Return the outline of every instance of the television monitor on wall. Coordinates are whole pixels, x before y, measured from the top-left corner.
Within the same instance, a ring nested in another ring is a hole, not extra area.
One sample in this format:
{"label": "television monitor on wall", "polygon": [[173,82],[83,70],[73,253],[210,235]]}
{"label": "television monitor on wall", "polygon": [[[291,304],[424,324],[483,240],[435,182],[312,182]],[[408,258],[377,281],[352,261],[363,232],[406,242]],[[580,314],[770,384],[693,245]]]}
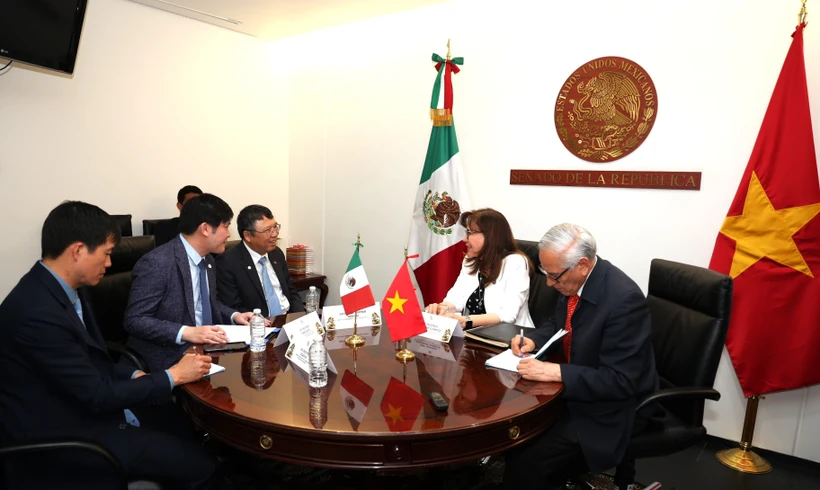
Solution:
{"label": "television monitor on wall", "polygon": [[0,0],[0,57],[67,73],[73,73],[86,8],[87,0]]}

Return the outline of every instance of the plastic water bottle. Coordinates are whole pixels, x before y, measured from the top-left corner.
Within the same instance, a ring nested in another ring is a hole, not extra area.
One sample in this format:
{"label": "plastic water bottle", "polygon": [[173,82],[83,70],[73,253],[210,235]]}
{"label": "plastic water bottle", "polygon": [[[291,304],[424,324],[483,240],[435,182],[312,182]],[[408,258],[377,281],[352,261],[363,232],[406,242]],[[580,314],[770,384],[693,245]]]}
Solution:
{"label": "plastic water bottle", "polygon": [[317,311],[319,306],[319,292],[315,286],[310,286],[309,291],[306,297],[306,306],[305,304],[306,313],[311,313]]}
{"label": "plastic water bottle", "polygon": [[250,349],[253,352],[260,352],[265,350],[265,320],[261,313],[261,309],[253,309],[254,314],[249,322],[251,338]]}
{"label": "plastic water bottle", "polygon": [[315,388],[320,388],[326,386],[327,382],[327,351],[324,345],[324,340],[321,336],[317,336],[313,341],[309,349],[309,365],[310,369],[309,378],[309,386]]}

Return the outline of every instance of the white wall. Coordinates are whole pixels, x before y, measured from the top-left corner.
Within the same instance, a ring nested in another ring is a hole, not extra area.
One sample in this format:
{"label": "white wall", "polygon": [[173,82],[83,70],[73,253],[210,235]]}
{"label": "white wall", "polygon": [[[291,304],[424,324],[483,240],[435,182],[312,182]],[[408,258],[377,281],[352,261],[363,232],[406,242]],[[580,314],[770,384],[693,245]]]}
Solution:
{"label": "white wall", "polygon": [[245,205],[258,201],[267,205],[287,224],[289,198],[287,78],[277,65],[267,62],[270,48],[256,39],[124,0],[91,0],[88,7],[74,78],[14,65],[0,80],[0,208],[6,210],[0,217],[0,227],[8,236],[0,242],[0,297],[4,297],[39,256],[39,231],[47,212],[65,198],[89,201],[114,214],[131,214],[135,234],[141,234],[142,219],[176,216],[176,191],[183,185],[194,184],[225,199],[237,214]]}
{"label": "white wall", "polygon": [[[553,224],[569,220],[588,227],[598,239],[600,252],[646,287],[650,260],[656,256],[707,267],[717,232],[734,196],[790,42],[799,4],[754,0],[665,2],[662,10],[654,0],[594,1],[575,6],[520,0],[508,2],[462,0],[362,22],[293,38],[275,45],[283,52],[293,53],[290,93],[291,220],[305,224],[293,238],[313,244],[331,288],[330,304],[339,302],[336,287],[350,257],[357,232],[362,232],[362,258],[375,294],[382,296],[402,260],[415,193],[430,132],[428,109],[434,74],[429,58],[432,51],[444,56],[447,38],[452,38],[453,55],[466,57],[462,73],[455,77],[455,114],[460,144],[474,207],[493,206],[507,215],[518,238],[537,239]],[[571,72],[587,60],[608,55],[627,57],[641,64],[655,81],[659,99],[657,122],[645,144],[631,156],[610,164],[594,165],[575,158],[560,143],[552,122],[553,106],[560,87]],[[509,186],[509,170],[514,168],[550,169],[683,170],[704,172],[700,192]],[[820,387],[769,396],[760,404],[755,445],[820,462],[820,442],[813,436],[820,428]],[[730,364],[724,359],[718,374],[717,388],[724,394],[720,403],[708,403],[706,419],[711,434],[735,440],[740,438],[745,402]],[[820,64],[820,32],[811,24],[804,35],[810,95],[815,104],[814,127],[820,129]]]}

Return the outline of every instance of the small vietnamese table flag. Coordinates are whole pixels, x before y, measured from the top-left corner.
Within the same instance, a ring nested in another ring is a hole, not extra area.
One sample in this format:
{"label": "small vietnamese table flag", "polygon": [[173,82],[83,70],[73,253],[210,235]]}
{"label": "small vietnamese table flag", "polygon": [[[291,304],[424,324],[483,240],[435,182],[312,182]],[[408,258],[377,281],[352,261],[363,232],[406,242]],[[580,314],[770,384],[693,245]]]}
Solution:
{"label": "small vietnamese table flag", "polygon": [[820,383],[820,370],[814,365],[820,355],[820,242],[820,190],[812,129],[803,52],[803,24],[798,26],[766,112],[749,161],[734,199],[718,235],[710,265],[711,269],[730,275],[734,281],[732,308],[726,345],[743,391],[748,396],[793,389]]}
{"label": "small vietnamese table flag", "polygon": [[380,409],[391,432],[399,432],[411,430],[417,418],[423,407],[425,400],[421,395],[410,387],[393,377],[391,377],[386,390],[380,404]]}
{"label": "small vietnamese table flag", "polygon": [[340,295],[345,314],[349,315],[364,308],[374,305],[375,301],[370,285],[359,256],[359,247],[363,246],[359,240],[353,245],[356,247],[340,285]]}
{"label": "small vietnamese table flag", "polygon": [[389,330],[392,343],[401,340],[426,332],[427,330],[410,276],[406,260],[405,259],[382,301],[383,316]]}

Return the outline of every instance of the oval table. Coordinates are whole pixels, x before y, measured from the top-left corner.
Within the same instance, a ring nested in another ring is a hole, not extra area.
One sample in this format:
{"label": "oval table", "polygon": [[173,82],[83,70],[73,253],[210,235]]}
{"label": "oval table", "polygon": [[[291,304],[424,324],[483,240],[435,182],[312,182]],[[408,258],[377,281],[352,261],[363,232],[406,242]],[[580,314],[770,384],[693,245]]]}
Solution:
{"label": "oval table", "polygon": [[[245,452],[292,463],[333,468],[372,469],[400,469],[435,466],[473,460],[509,449],[528,440],[550,427],[560,414],[562,384],[526,382],[516,374],[485,368],[484,362],[496,352],[455,337],[447,344],[416,337],[407,345],[417,356],[405,365],[394,358],[398,344],[391,342],[386,328],[358,329],[366,344],[354,351],[343,344],[352,329],[327,332],[326,346],[339,373],[330,373],[326,388],[309,388],[305,372],[286,361],[286,344],[275,348],[271,341],[263,353],[235,352],[214,356],[214,362],[226,367],[225,371],[182,387],[183,401],[194,422],[218,439]],[[436,411],[429,400],[429,392],[440,392],[450,404],[446,412]]]}

